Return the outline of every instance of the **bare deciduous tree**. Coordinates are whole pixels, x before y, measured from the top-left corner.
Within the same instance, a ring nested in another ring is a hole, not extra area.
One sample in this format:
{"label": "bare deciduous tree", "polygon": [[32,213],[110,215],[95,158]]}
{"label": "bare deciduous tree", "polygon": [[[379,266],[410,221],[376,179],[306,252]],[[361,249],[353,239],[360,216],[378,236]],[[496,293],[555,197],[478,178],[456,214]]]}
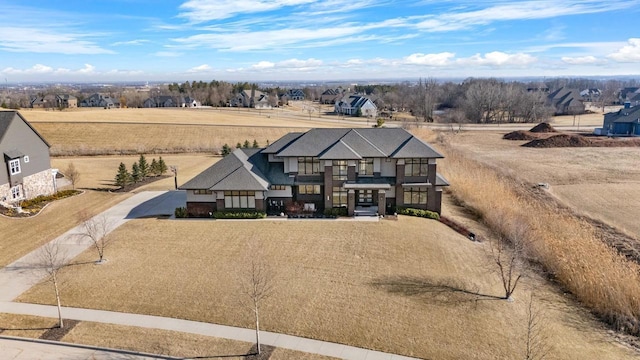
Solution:
{"label": "bare deciduous tree", "polygon": [[489,243],[491,260],[495,265],[494,269],[500,278],[504,292],[503,299],[510,299],[525,271],[525,239],[527,227],[514,221],[506,226],[507,231],[506,235],[502,236],[498,239]]}
{"label": "bare deciduous tree", "polygon": [[103,215],[98,215],[93,217],[83,212],[80,216],[82,223],[81,225],[82,229],[81,235],[89,239],[98,252],[99,258],[98,263],[104,263],[104,251],[107,246],[109,239],[107,235],[111,229],[112,225],[108,218]]}
{"label": "bare deciduous tree", "polygon": [[63,328],[64,325],[61,313],[61,305],[59,285],[60,283],[59,272],[66,262],[66,254],[60,249],[60,245],[56,242],[50,242],[39,249],[39,267],[46,275],[46,280],[52,283],[54,287],[58,313],[59,327]]}
{"label": "bare deciduous tree", "polygon": [[65,171],[65,174],[67,178],[71,183],[72,187],[75,191],[75,187],[80,178],[80,173],[76,168],[73,162],[70,162],[67,167]]}
{"label": "bare deciduous tree", "polygon": [[239,272],[242,294],[244,297],[243,304],[250,309],[254,314],[256,337],[256,345],[257,353],[261,354],[259,327],[259,318],[260,308],[263,302],[272,295],[274,288],[274,273],[266,261],[263,253],[254,240],[249,243],[246,258],[243,265],[246,266]]}
{"label": "bare deciduous tree", "polygon": [[549,342],[549,337],[547,333],[547,320],[542,309],[535,304],[534,297],[532,293],[528,302],[526,323],[527,327],[526,332],[525,360],[544,360],[551,350]]}

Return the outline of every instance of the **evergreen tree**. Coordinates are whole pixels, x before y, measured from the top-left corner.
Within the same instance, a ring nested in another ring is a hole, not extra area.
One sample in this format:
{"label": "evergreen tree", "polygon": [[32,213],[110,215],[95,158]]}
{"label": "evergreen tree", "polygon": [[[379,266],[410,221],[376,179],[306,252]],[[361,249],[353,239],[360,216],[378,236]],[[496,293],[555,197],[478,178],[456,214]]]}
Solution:
{"label": "evergreen tree", "polygon": [[242,145],[239,141],[236,145],[236,149],[238,149],[242,148]]}
{"label": "evergreen tree", "polygon": [[138,162],[134,162],[132,166],[131,177],[131,178],[134,184],[141,180],[141,175],[139,166]]}
{"label": "evergreen tree", "polygon": [[158,167],[159,175],[162,175],[167,172],[168,168],[161,156],[160,155],[158,162]]}
{"label": "evergreen tree", "polygon": [[254,139],[252,146],[252,148],[259,148],[259,144],[258,144],[257,140]]}
{"label": "evergreen tree", "polygon": [[155,176],[161,175],[159,174],[158,163],[154,157],[150,165],[150,173]]}
{"label": "evergreen tree", "polygon": [[140,176],[140,180],[144,180],[149,174],[149,164],[148,164],[146,159],[143,154],[141,154],[138,163],[139,170]]}
{"label": "evergreen tree", "polygon": [[127,169],[125,164],[121,162],[119,166],[117,174],[115,178],[115,184],[120,187],[123,188],[130,182],[131,178],[131,176]]}
{"label": "evergreen tree", "polygon": [[244,148],[249,148],[250,146],[250,144],[248,140],[245,140],[245,141],[242,146]]}
{"label": "evergreen tree", "polygon": [[232,151],[231,147],[227,144],[225,143],[222,148],[221,154],[223,157],[230,154]]}

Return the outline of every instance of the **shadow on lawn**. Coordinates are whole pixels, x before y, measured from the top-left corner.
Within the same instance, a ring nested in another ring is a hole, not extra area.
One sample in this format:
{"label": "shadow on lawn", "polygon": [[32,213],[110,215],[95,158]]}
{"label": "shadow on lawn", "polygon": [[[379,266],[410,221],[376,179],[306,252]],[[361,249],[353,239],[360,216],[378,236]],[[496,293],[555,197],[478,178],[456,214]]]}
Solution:
{"label": "shadow on lawn", "polygon": [[186,358],[184,359],[210,359],[229,358],[238,357],[243,358],[249,360],[268,360],[276,348],[272,346],[261,344],[261,353],[257,354],[255,343],[247,354],[229,355],[220,355],[200,356],[196,357]]}
{"label": "shadow on lawn", "polygon": [[498,296],[481,293],[475,286],[470,286],[460,281],[452,279],[432,279],[424,277],[402,276],[395,276],[383,278],[373,281],[370,285],[378,289],[386,290],[389,293],[403,296],[419,298],[426,302],[444,305],[458,305],[468,303],[476,304],[482,300],[504,300],[504,298]]}

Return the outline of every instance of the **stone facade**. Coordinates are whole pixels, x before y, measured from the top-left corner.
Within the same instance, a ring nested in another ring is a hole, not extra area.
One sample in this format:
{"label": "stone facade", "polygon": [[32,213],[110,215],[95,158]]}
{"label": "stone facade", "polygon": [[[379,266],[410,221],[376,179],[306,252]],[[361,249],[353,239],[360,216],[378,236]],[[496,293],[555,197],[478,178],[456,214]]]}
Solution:
{"label": "stone facade", "polygon": [[[46,170],[23,178],[21,186],[21,191],[22,199],[30,199],[42,195],[52,195],[55,191],[54,179],[50,168]],[[11,203],[13,199],[12,198],[11,189],[9,184],[0,185],[0,200],[5,199],[1,202]]]}

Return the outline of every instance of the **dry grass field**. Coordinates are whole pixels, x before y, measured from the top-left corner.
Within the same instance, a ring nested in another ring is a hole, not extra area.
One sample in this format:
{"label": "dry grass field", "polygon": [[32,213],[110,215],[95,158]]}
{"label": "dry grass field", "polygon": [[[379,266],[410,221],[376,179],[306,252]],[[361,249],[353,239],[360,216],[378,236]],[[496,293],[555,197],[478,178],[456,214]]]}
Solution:
{"label": "dry grass field", "polygon": [[[63,173],[67,166],[72,162],[80,174],[80,179],[75,187],[95,189],[99,188],[106,189],[116,189],[113,183],[120,162],[123,162],[130,171],[132,163],[139,161],[139,156],[135,155],[125,155],[123,156],[104,156],[82,157],[58,157],[52,159],[52,167],[60,169]],[[181,185],[213,164],[220,159],[220,157],[207,154],[167,154],[161,155],[167,166],[178,166],[178,185]],[[134,191],[149,190],[174,190],[174,180],[171,172],[169,170],[166,174],[172,176],[159,180],[139,188]],[[158,159],[159,155],[150,154],[145,156],[149,164],[153,158]]]}
{"label": "dry grass field", "polygon": [[550,184],[550,191],[569,206],[594,218],[624,230],[636,237],[640,237],[640,224],[637,219],[640,209],[640,170],[638,163],[640,156],[640,148],[635,147],[607,148],[527,148],[519,146],[527,141],[508,141],[501,138],[503,134],[498,132],[481,131],[476,132],[464,132],[448,137],[451,145],[477,160],[495,167],[515,177],[534,184],[543,182]]}
{"label": "dry grass field", "polygon": [[[501,295],[497,277],[489,271],[485,244],[471,242],[436,221],[401,216],[399,221],[383,221],[378,223],[343,221],[263,221],[133,220],[116,230],[106,254],[108,261],[105,265],[75,266],[64,271],[65,284],[62,293],[63,305],[168,316],[251,328],[251,311],[242,307],[237,276],[247,252],[247,239],[255,239],[275,273],[276,291],[263,305],[261,321],[263,329],[424,358],[443,359],[498,359],[523,357],[527,298],[532,288],[546,315],[545,331],[553,348],[548,359],[632,359],[637,353],[617,343],[588,315],[534,273],[524,281],[513,302],[472,295],[455,289],[475,291],[488,296]],[[51,290],[47,285],[38,285],[22,296],[20,302],[52,303]],[[89,250],[76,260],[94,258]]]}
{"label": "dry grass field", "polygon": [[103,192],[88,191],[83,194],[56,201],[45,207],[39,215],[28,218],[8,218],[0,215],[0,262],[0,266],[4,266],[16,260],[67,231],[80,223],[80,213],[96,214],[108,208],[121,201],[131,195],[126,193],[118,194]]}
{"label": "dry grass field", "polygon": [[[255,344],[224,339],[171,331],[88,322],[80,322],[61,339],[62,342],[151,353],[170,356],[189,358],[201,357],[206,358],[223,358],[233,360],[245,359],[243,356],[233,356],[250,353]],[[50,328],[57,324],[57,319],[21,315],[5,314],[0,313],[0,327],[2,335],[33,338],[38,339]],[[271,354],[270,359],[314,360],[333,359],[329,357],[276,348]]]}

